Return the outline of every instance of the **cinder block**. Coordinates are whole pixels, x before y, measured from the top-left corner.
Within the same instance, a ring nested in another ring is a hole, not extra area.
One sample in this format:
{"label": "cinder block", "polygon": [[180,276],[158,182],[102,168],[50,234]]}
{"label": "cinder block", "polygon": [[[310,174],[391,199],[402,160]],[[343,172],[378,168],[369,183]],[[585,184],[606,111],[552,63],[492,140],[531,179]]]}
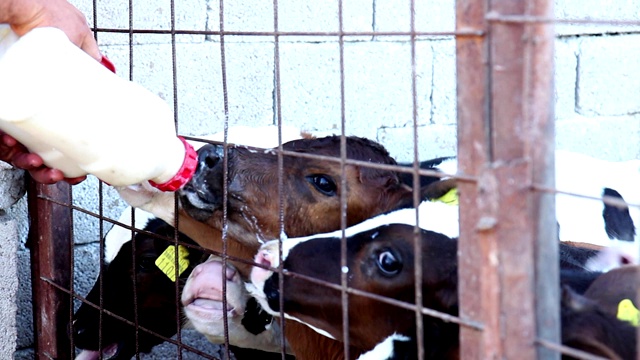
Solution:
{"label": "cinder block", "polygon": [[[421,161],[444,156],[455,156],[457,152],[457,129],[456,125],[430,125],[418,127],[417,131],[418,141],[418,156]],[[384,145],[393,157],[400,162],[412,162],[414,159],[414,132],[413,128],[407,127],[402,128],[382,128],[378,130],[377,140]]]}
{"label": "cinder block", "polygon": [[[138,30],[171,30],[171,2],[162,0],[134,1],[130,12],[129,0],[115,0],[106,2],[98,0],[96,10],[97,28],[120,29],[127,29],[132,28]],[[175,1],[174,6],[174,30],[206,30],[207,8],[206,0],[189,0],[187,1]],[[94,9],[92,0],[75,0],[71,1],[82,12],[92,27],[94,23]],[[109,33],[100,33],[99,38],[99,45],[128,44],[128,35],[124,37]],[[151,42],[171,43],[172,39],[170,33],[151,37],[140,38],[140,43]],[[184,35],[178,40],[190,42],[200,42],[204,40],[204,35]]]}
{"label": "cinder block", "polygon": [[338,13],[338,0],[321,1],[307,0],[283,0],[278,2],[278,29],[281,31],[294,31],[317,32],[321,31],[330,32],[336,32],[339,30]]}
{"label": "cinder block", "polygon": [[[370,42],[345,44],[344,52],[345,76],[345,118],[348,131],[361,131],[363,136],[375,136],[375,129],[383,126],[398,127],[413,123],[413,98],[410,43]],[[422,59],[430,57],[430,50],[425,46],[423,51],[417,51],[416,62],[418,66],[418,73],[416,77],[416,89],[424,89],[432,81],[429,72],[431,67],[427,65],[430,61]],[[418,97],[417,102],[418,110],[428,108],[428,99]],[[418,123],[428,122],[428,118],[419,110]]]}
{"label": "cinder block", "polygon": [[640,71],[640,35],[621,35],[619,36],[591,37],[583,39],[580,48],[578,67],[577,112],[586,116],[606,115],[604,116],[634,114],[640,112]]}
{"label": "cinder block", "polygon": [[415,25],[416,31],[427,32],[448,32],[455,31],[455,2],[448,0],[432,0],[430,1],[415,1]]}
{"label": "cinder block", "polygon": [[[133,68],[130,72],[130,50],[128,46],[120,46],[120,45],[105,47],[103,51],[115,65],[119,76],[127,80],[131,79],[161,97],[173,108],[173,69],[172,48],[170,44],[153,44],[151,45],[138,45],[133,49],[132,56]],[[151,35],[135,35],[140,37],[153,36]],[[105,106],[114,106],[114,104],[109,104],[105,103]]]}
{"label": "cinder block", "polygon": [[[226,353],[223,345],[214,344],[208,341],[203,335],[192,329],[183,329],[181,333],[182,337],[181,338],[182,343],[199,350],[206,354],[218,359],[226,359]],[[144,356],[144,360],[153,360],[178,359],[178,349],[176,345],[166,342],[153,348],[152,352]],[[181,358],[187,360],[202,360],[206,358],[184,349],[183,349]],[[176,335],[172,339],[177,340]],[[231,360],[235,358],[232,356]]]}
{"label": "cinder block", "polygon": [[575,99],[577,72],[577,52],[578,40],[571,38],[560,38],[555,41],[555,117],[557,121],[563,119],[575,117]]}
{"label": "cinder block", "polygon": [[[438,93],[442,90],[435,87],[441,80],[437,69],[441,63],[436,54],[437,47],[434,47],[435,42],[431,41],[417,41],[415,44],[415,51],[416,75],[415,79],[416,89],[417,111],[417,123],[419,126],[429,124],[433,122],[435,102],[439,100]],[[413,126],[413,119],[411,119],[408,126]],[[405,64],[398,64],[398,66],[408,66]]]}
{"label": "cinder block", "polygon": [[[73,211],[74,240],[77,244],[81,244],[99,241],[101,237],[100,230],[100,222],[96,216],[100,215],[99,193],[99,181],[93,176],[89,176],[86,180],[79,184],[73,186],[72,190],[73,204],[77,206],[92,212],[97,215],[92,215],[77,211]],[[111,219],[117,220],[121,212],[127,205],[119,196],[117,192],[113,187],[103,184],[102,187],[102,215]],[[103,222],[103,237],[112,225],[108,222]]]}
{"label": "cinder block", "polygon": [[0,216],[0,274],[0,294],[0,324],[2,324],[2,331],[0,331],[0,358],[7,359],[11,358],[16,348],[17,340],[17,324],[16,320],[17,308],[15,301],[18,290],[18,266],[16,253],[18,248],[18,236],[16,220],[6,215]]}
{"label": "cinder block", "polygon": [[340,129],[341,112],[340,107],[340,82],[339,47],[336,42],[310,44],[306,43],[282,43],[280,49],[280,75],[281,111],[283,124],[290,126],[297,126],[313,132],[335,128]]}
{"label": "cinder block", "polygon": [[640,18],[640,2],[633,0],[555,0],[554,10],[556,19],[574,20],[600,20],[611,21],[611,23],[602,24],[586,23],[558,24],[555,27],[556,33],[560,35],[595,34],[631,32],[640,30],[640,25],[636,25],[615,24],[615,22],[632,21],[637,22]]}
{"label": "cinder block", "polygon": [[[343,30],[349,32],[368,32],[374,30],[374,10],[373,5],[376,1],[364,0],[352,0],[348,1],[343,1]],[[296,0],[289,0],[292,4]]]}
{"label": "cinder block", "polygon": [[[415,18],[415,30],[422,32],[450,32],[455,30],[455,3],[447,0],[435,0],[431,1],[416,1],[414,4]],[[375,4],[375,30],[383,32],[388,31],[407,32],[411,30],[411,21],[410,17],[411,3],[409,0],[378,0],[374,2]]]}
{"label": "cinder block", "polygon": [[[283,32],[330,32],[335,33],[339,31],[338,1],[286,0],[278,2],[278,11],[277,15],[278,31]],[[224,30],[232,32],[263,32],[272,33],[275,29],[275,16],[272,2],[254,1],[249,5],[245,2],[232,2],[224,2]],[[372,2],[367,0],[356,0],[343,3],[343,31],[372,31],[373,21]],[[207,29],[211,31],[220,31],[220,6],[219,1],[209,0]],[[262,42],[266,39],[261,36],[242,36],[226,35],[224,41],[237,42]],[[280,42],[310,42],[310,37],[287,34],[280,37]],[[211,35],[206,38],[213,41],[219,41],[218,35]],[[333,35],[322,41],[337,41],[337,36]],[[275,37],[269,36],[267,40],[272,43]]]}
{"label": "cinder block", "polygon": [[224,108],[220,43],[207,42],[199,45],[186,45],[178,47],[176,53],[178,100],[177,112],[179,133],[191,135],[196,134],[202,135],[216,132],[224,126],[213,126],[217,124],[224,124]]}
{"label": "cinder block", "polygon": [[[203,135],[221,131],[224,125],[224,104],[220,42],[208,42],[201,44],[176,44],[176,70],[178,133],[188,135]],[[227,85],[229,106],[229,124],[264,125],[273,123],[273,45],[268,43],[225,43]],[[136,46],[134,53],[133,80],[161,97],[173,108],[174,102],[172,46],[165,44]],[[118,75],[129,79],[129,48],[121,46],[112,46],[107,48],[107,54],[122,71]]]}
{"label": "cinder block", "polygon": [[6,210],[17,202],[26,192],[24,178],[24,171],[16,168],[4,162],[0,161],[0,210]]}
{"label": "cinder block", "polygon": [[[179,132],[183,134],[205,135],[223,131],[225,118],[221,59],[219,43],[209,43],[205,45],[185,45],[178,54],[178,104]],[[229,43],[225,45],[226,65],[226,85],[227,89],[229,125],[251,125],[258,126],[272,124],[274,120],[273,109],[273,45],[266,43]]]}
{"label": "cinder block", "polygon": [[431,122],[435,124],[454,124],[457,122],[456,81],[456,60],[455,39],[449,38],[445,40],[431,41],[433,49],[433,71],[432,98],[431,103],[432,109]]}
{"label": "cinder block", "polygon": [[17,340],[17,348],[22,349],[32,346],[34,341],[33,310],[31,284],[31,277],[30,254],[28,250],[21,250],[17,252],[18,266],[17,278],[19,285],[16,298],[17,313],[15,318],[18,325]]}
{"label": "cinder block", "polygon": [[29,230],[29,220],[27,196],[24,196],[12,206],[6,210],[6,214],[12,218],[16,220],[16,228],[17,228],[19,243],[18,241],[19,250],[24,250],[26,246],[24,246]]}
{"label": "cinder block", "polygon": [[[262,126],[274,123],[274,48],[272,44],[266,43],[229,43],[226,49],[227,84],[229,99],[229,122],[234,125],[243,125]],[[221,83],[216,85],[221,89]],[[216,124],[222,125],[222,121]]]}
{"label": "cinder block", "polygon": [[594,157],[614,161],[620,161],[640,158],[640,115],[632,116],[587,118],[577,116],[573,119],[556,123],[556,148],[583,153]]}
{"label": "cinder block", "polygon": [[[226,1],[223,3],[224,9],[224,31],[231,31],[254,32],[274,32],[274,15],[273,2],[267,1],[254,1],[246,2]],[[220,2],[216,0],[207,0],[207,12],[208,16],[207,25],[207,30],[212,31],[220,31]],[[216,35],[207,38],[211,40],[217,39]]]}
{"label": "cinder block", "polygon": [[410,0],[404,0],[396,1],[392,0],[375,0],[374,15],[374,27],[375,31],[386,32],[394,31],[399,32],[406,32],[410,31]]}

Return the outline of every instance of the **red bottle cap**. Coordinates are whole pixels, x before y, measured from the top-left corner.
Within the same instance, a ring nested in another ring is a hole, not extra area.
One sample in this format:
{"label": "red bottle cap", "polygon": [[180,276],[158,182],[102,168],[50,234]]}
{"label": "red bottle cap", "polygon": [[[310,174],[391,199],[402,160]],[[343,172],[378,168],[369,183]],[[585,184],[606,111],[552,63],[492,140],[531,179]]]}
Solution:
{"label": "red bottle cap", "polygon": [[196,170],[198,161],[198,157],[197,153],[191,144],[189,144],[183,137],[177,136],[183,143],[185,147],[185,157],[182,166],[176,175],[165,183],[159,184],[149,180],[149,184],[162,191],[170,191],[172,192],[177,190],[184,186],[193,176]]}

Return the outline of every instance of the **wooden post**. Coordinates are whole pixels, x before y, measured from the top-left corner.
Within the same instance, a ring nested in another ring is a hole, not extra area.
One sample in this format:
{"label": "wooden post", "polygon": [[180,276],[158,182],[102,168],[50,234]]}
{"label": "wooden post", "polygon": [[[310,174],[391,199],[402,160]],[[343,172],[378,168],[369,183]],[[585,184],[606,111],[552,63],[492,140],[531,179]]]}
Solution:
{"label": "wooden post", "polygon": [[70,314],[70,298],[68,293],[64,292],[52,285],[49,281],[54,283],[65,289],[71,289],[71,251],[73,242],[71,224],[71,194],[70,185],[63,182],[53,185],[38,184],[30,180],[28,190],[29,212],[30,220],[29,243],[31,252],[33,311],[35,350],[38,359],[69,359],[73,358],[67,330]]}
{"label": "wooden post", "polygon": [[483,322],[483,332],[462,328],[461,333],[461,359],[518,359],[551,358],[556,355],[535,345],[537,337],[558,342],[559,326],[557,236],[553,195],[532,191],[533,184],[554,187],[553,48],[552,24],[535,20],[553,17],[552,2],[548,0],[489,0],[485,1],[457,0],[457,30],[481,30],[485,36],[457,36],[458,137],[459,172],[478,181],[460,183],[460,314],[462,318]]}

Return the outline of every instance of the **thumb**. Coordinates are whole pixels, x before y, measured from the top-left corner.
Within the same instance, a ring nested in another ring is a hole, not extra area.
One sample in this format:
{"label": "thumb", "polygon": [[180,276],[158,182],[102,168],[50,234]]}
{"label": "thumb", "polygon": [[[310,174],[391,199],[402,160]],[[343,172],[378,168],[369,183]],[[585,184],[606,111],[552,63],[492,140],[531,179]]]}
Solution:
{"label": "thumb", "polygon": [[80,43],[80,48],[96,60],[101,62],[102,56],[100,51],[96,42],[91,33],[87,33]]}

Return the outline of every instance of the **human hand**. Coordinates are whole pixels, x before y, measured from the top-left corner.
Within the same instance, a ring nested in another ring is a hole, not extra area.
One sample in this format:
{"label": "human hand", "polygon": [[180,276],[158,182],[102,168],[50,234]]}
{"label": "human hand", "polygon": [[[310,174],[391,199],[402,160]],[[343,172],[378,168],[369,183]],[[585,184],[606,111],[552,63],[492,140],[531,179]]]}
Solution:
{"label": "human hand", "polygon": [[84,14],[66,0],[0,0],[0,9],[4,10],[5,14],[0,14],[0,23],[4,22],[9,24],[14,32],[18,35],[21,36],[33,29],[39,27],[55,27],[60,29],[66,34],[70,41],[79,47],[96,60],[100,61],[102,57],[92,32],[88,25]]}
{"label": "human hand", "polygon": [[87,176],[72,178],[65,178],[63,173],[60,170],[47,167],[43,164],[43,159],[38,155],[34,153],[30,153],[26,147],[25,147],[12,137],[4,132],[0,131],[0,160],[11,164],[17,167],[28,171],[33,179],[39,183],[48,184],[53,184],[60,181],[65,181],[72,185],[82,182]]}

